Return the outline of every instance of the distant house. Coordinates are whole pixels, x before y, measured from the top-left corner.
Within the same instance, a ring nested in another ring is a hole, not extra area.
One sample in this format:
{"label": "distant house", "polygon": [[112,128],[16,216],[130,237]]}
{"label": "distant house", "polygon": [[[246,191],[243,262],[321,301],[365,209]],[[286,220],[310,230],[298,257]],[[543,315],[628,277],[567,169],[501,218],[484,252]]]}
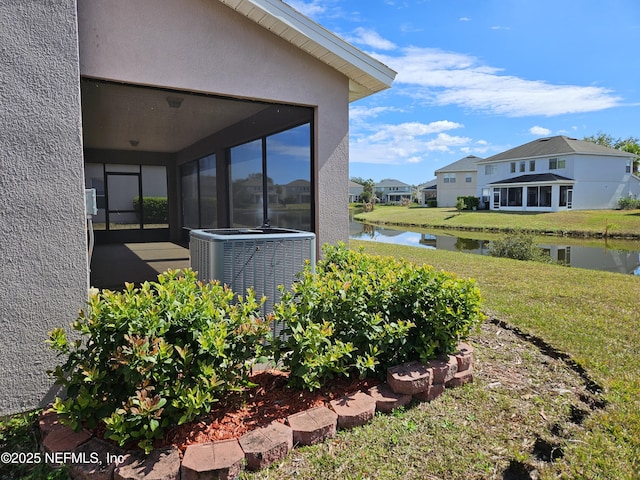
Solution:
{"label": "distant house", "polygon": [[284,185],[284,193],[285,197],[284,202],[287,204],[307,204],[311,202],[311,185],[310,181],[303,179],[297,179]]}
{"label": "distant house", "polygon": [[524,211],[555,211],[571,209],[615,209],[622,197],[631,196],[637,199],[640,195],[640,178],[632,173],[634,154],[563,136],[556,136],[536,140],[477,162],[478,168],[478,189],[483,199],[489,200],[491,210]]}
{"label": "distant house", "polygon": [[349,203],[357,202],[361,201],[361,196],[364,190],[364,186],[350,180],[349,183]]}
{"label": "distant house", "polygon": [[417,189],[417,194],[418,200],[421,205],[426,206],[428,200],[437,199],[437,178],[418,186]]}
{"label": "distant house", "polygon": [[478,190],[477,175],[478,169],[477,164],[482,158],[470,155],[435,171],[437,182],[437,203],[439,207],[452,207],[456,205],[457,198],[461,196],[476,196]]}
{"label": "distant house", "polygon": [[392,179],[385,179],[374,185],[374,192],[380,199],[381,203],[400,203],[405,199],[412,200],[412,186],[398,180]]}

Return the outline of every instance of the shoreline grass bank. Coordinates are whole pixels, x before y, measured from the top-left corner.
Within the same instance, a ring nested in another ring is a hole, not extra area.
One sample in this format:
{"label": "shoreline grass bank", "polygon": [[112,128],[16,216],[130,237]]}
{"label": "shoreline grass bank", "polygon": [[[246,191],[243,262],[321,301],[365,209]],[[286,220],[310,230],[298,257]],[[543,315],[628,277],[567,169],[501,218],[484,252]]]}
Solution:
{"label": "shoreline grass bank", "polygon": [[452,208],[429,208],[393,206],[377,206],[373,212],[364,212],[354,209],[354,219],[380,225],[406,226],[433,229],[448,229],[466,231],[495,232],[509,232],[520,229],[530,231],[536,234],[583,238],[593,237],[600,238],[616,238],[640,240],[640,210],[596,210],[582,211],[578,210],[555,212],[524,212],[466,211],[459,212]]}

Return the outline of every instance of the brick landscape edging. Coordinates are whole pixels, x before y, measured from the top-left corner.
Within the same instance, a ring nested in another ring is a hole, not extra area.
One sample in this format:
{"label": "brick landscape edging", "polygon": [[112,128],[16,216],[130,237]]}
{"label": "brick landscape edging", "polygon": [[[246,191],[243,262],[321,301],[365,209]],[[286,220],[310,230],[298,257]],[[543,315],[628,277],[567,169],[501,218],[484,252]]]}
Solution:
{"label": "brick landscape edging", "polygon": [[71,428],[60,424],[55,413],[44,411],[39,420],[39,425],[43,438],[42,447],[45,452],[69,465],[70,474],[73,479],[112,480],[189,480],[203,478],[233,479],[237,477],[245,465],[252,470],[267,468],[273,463],[281,460],[297,445],[311,445],[335,436],[337,429],[347,429],[365,424],[373,418],[376,410],[387,413],[398,407],[406,405],[413,399],[430,402],[442,395],[446,389],[460,386],[473,381],[474,348],[468,343],[460,343],[455,354],[423,364],[412,362],[390,368],[387,374],[387,383],[330,402],[330,407],[316,407],[290,416],[286,419],[287,425],[278,421],[247,433],[240,438],[187,446],[181,461],[179,449],[175,446],[154,450],[148,456],[138,452],[126,452],[111,444],[94,437],[87,431],[74,432]]}

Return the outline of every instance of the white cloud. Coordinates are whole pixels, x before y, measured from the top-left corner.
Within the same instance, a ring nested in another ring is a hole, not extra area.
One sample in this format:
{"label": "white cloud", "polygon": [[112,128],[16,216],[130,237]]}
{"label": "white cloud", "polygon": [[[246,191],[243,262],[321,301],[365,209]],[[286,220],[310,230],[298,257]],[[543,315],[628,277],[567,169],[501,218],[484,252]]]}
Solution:
{"label": "white cloud", "polygon": [[416,27],[414,24],[410,23],[405,23],[400,26],[400,31],[403,33],[411,33],[422,32],[424,29],[420,27]]}
{"label": "white cloud", "polygon": [[385,140],[390,138],[397,141],[406,140],[412,140],[416,137],[427,135],[463,127],[463,125],[458,123],[444,120],[446,121],[437,121],[426,124],[419,122],[409,122],[392,125],[382,125],[378,127],[378,131],[368,139],[375,141]]}
{"label": "white cloud", "polygon": [[434,151],[445,152],[449,152],[451,147],[461,147],[469,143],[471,139],[467,137],[451,136],[445,133],[440,133],[436,138],[431,140],[426,143],[428,150]]}
{"label": "white cloud", "polygon": [[380,50],[393,50],[397,48],[397,45],[390,41],[385,39],[373,30],[359,27],[354,30],[354,33],[346,38],[350,42]]}
{"label": "white cloud", "polygon": [[612,94],[611,90],[602,87],[571,85],[554,85],[541,80],[530,80],[508,75],[501,74],[501,69],[482,64],[477,58],[467,55],[428,48],[410,47],[402,50],[402,56],[382,55],[375,56],[398,72],[395,84],[410,87],[410,91],[406,93],[431,105],[441,106],[454,105],[480,112],[514,117],[537,116],[549,116],[596,111],[621,105],[621,98]]}
{"label": "white cloud", "polygon": [[540,126],[534,126],[529,129],[529,133],[540,136],[548,136],[551,132],[552,131],[548,129]]}
{"label": "white cloud", "polygon": [[467,17],[461,17],[459,20],[463,22],[467,22],[472,20],[471,19]]}
{"label": "white cloud", "polygon": [[402,111],[399,108],[391,106],[365,107],[367,106],[350,106],[349,111],[349,115],[351,122],[358,123],[369,119],[376,118],[384,113]]}
{"label": "white cloud", "polygon": [[[371,135],[363,131],[352,132],[350,144],[350,162],[359,163],[398,165],[419,163],[426,159],[431,152],[450,152],[470,143],[472,139],[465,137],[448,135],[443,131],[463,127],[460,123],[446,121],[439,121],[426,124],[416,122],[393,125],[370,125],[370,131],[376,130]],[[434,132],[438,134],[433,137]]]}
{"label": "white cloud", "polygon": [[311,2],[307,2],[300,0],[288,0],[287,2],[290,6],[304,15],[309,17],[313,17],[322,14],[326,12],[326,7],[322,1],[323,0],[312,0]]}

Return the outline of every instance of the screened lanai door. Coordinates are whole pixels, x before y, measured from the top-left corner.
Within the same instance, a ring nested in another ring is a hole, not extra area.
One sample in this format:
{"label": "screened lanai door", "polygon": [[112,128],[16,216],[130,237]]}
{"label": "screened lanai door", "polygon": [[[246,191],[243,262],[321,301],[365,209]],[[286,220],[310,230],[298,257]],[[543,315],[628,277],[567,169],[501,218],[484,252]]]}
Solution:
{"label": "screened lanai door", "polygon": [[156,165],[97,164],[85,164],[87,188],[95,188],[98,202],[98,214],[92,219],[97,243],[113,243],[159,241],[167,241],[169,237],[167,185],[166,167]]}

